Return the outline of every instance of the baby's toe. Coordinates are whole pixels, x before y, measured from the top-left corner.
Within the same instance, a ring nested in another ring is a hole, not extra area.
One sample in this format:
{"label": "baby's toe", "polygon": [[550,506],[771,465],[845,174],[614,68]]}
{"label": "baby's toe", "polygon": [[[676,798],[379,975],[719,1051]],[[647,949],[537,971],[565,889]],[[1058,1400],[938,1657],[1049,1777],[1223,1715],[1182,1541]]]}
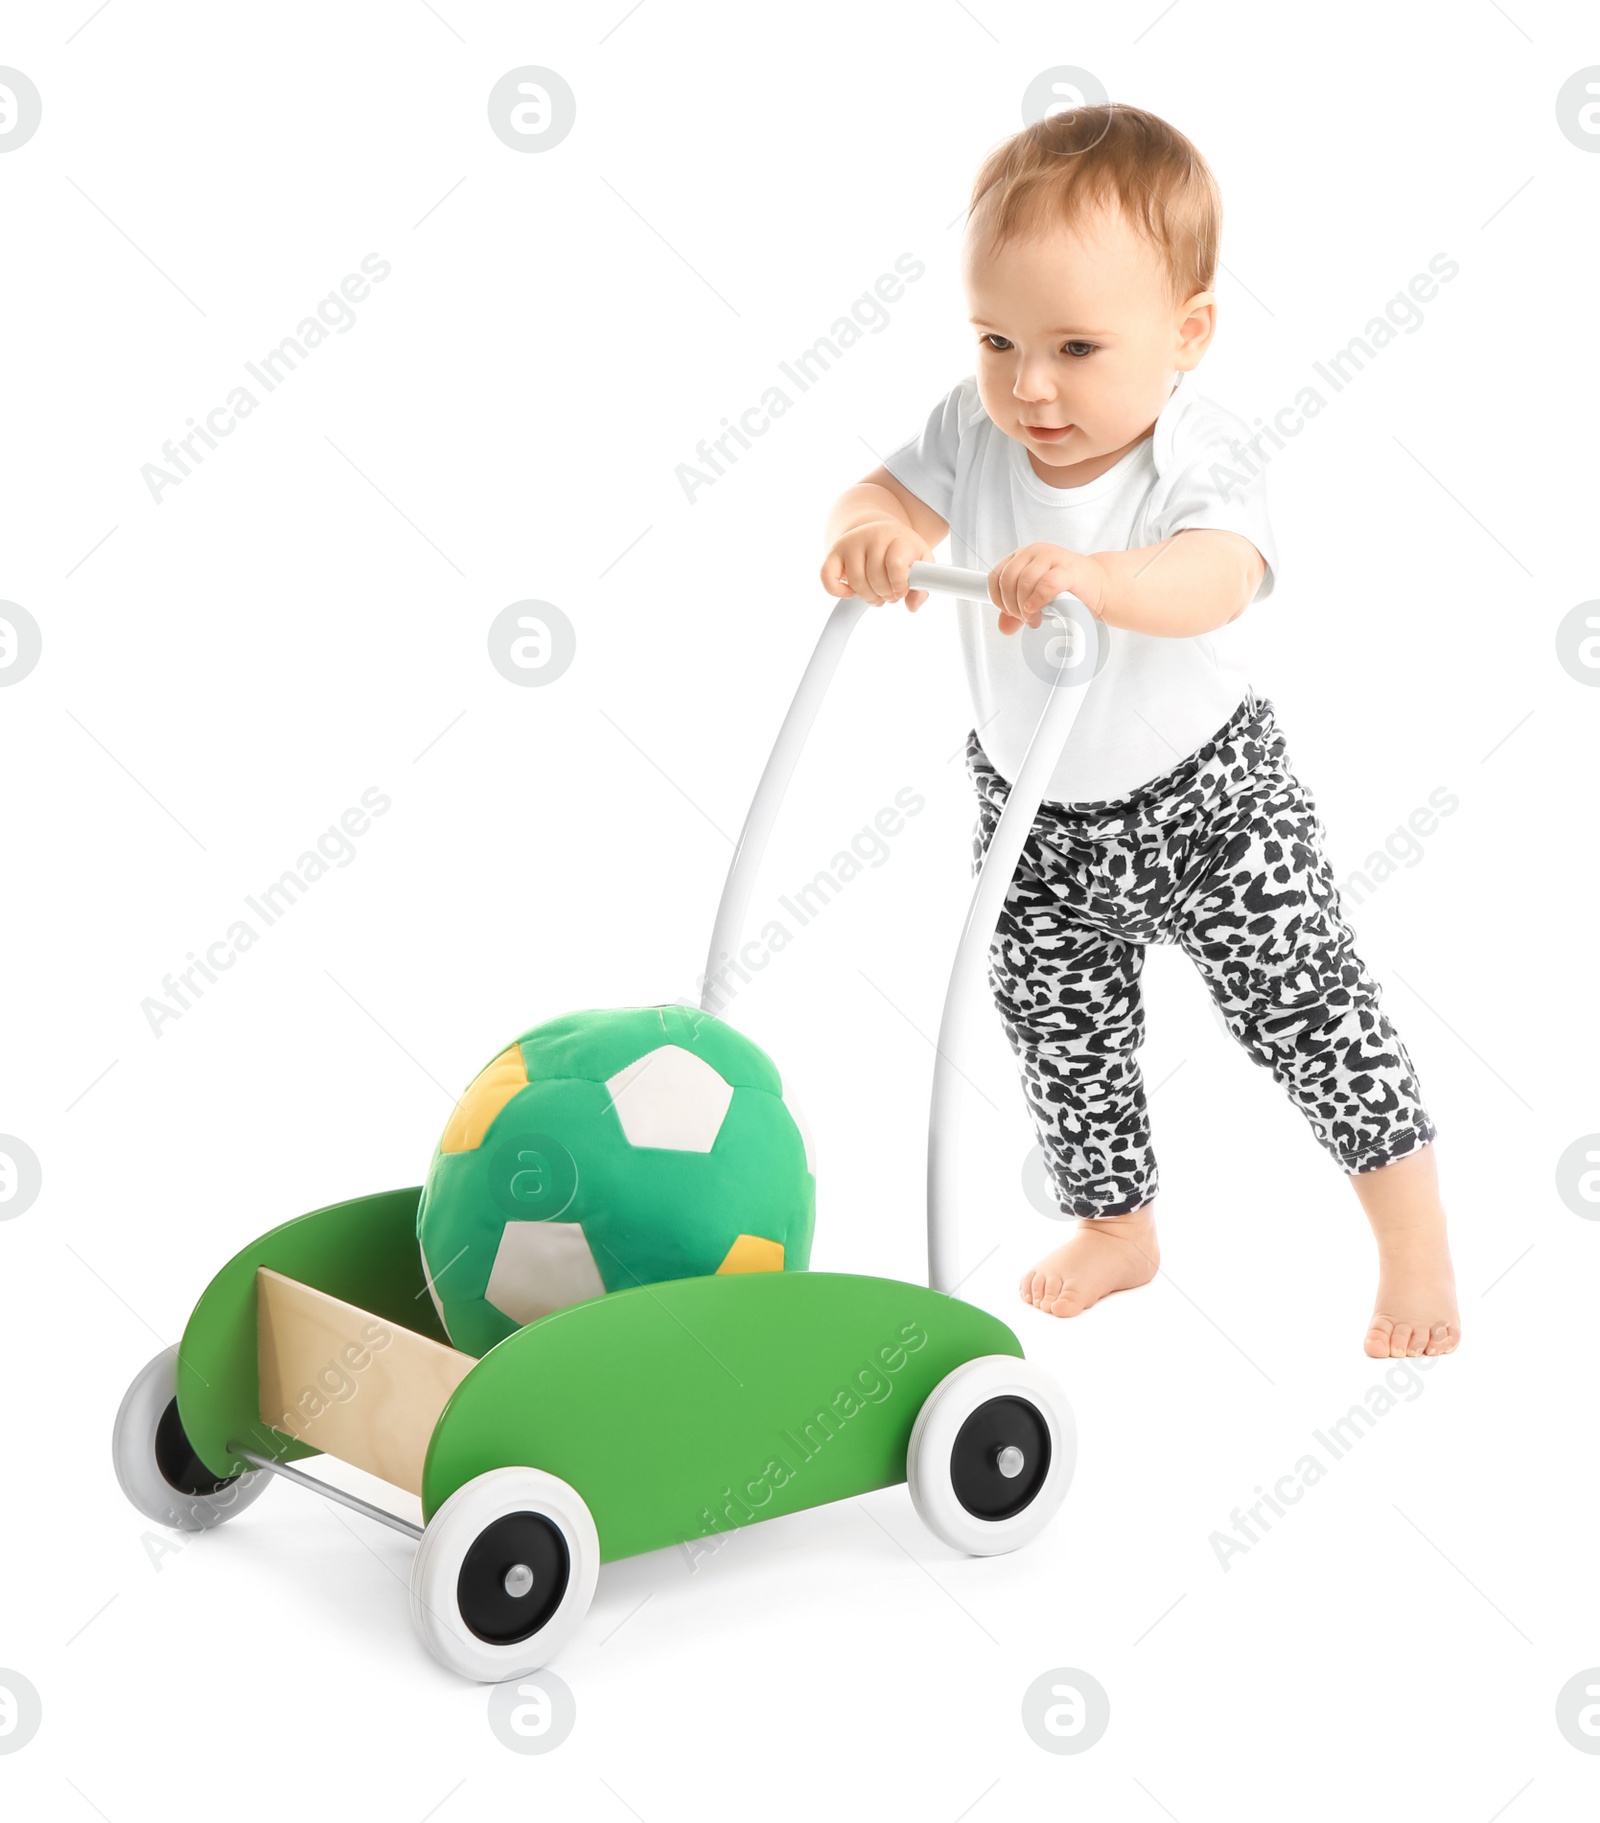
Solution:
{"label": "baby's toe", "polygon": [[[1022,1284],[1022,1294],[1024,1301],[1039,1309],[1047,1306],[1050,1278],[1041,1268],[1033,1268],[1025,1275]],[[1059,1285],[1058,1274],[1055,1281]]]}
{"label": "baby's toe", "polygon": [[1400,1359],[1406,1357],[1410,1350],[1413,1327],[1410,1323],[1403,1321],[1396,1321],[1391,1332],[1389,1353],[1391,1359]]}
{"label": "baby's toe", "polygon": [[1393,1320],[1380,1315],[1375,1315],[1366,1337],[1363,1350],[1371,1358],[1388,1358],[1390,1354],[1391,1338],[1394,1328]]}
{"label": "baby's toe", "polygon": [[1443,1322],[1433,1325],[1424,1353],[1430,1356],[1438,1356],[1453,1352],[1457,1344],[1458,1335],[1453,1325]]}

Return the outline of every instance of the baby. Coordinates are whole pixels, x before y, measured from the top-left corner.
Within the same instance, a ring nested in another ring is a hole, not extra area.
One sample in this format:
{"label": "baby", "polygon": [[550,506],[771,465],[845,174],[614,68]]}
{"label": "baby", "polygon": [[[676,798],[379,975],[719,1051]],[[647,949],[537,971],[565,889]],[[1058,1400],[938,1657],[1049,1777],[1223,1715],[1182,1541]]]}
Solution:
{"label": "baby", "polygon": [[1116,105],[1078,107],[1027,127],[988,156],[974,184],[964,244],[964,281],[976,343],[976,370],[934,408],[923,430],[835,503],[820,577],[831,594],[921,606],[908,570],[950,534],[953,561],[987,570],[990,602],[957,604],[975,719],[966,761],[980,801],[975,857],[982,857],[1051,685],[1053,628],[1041,613],[1059,592],[1075,594],[1101,623],[1097,669],[1009,890],[991,951],[990,980],[1063,1213],[1086,1218],[1021,1280],[1024,1301],[1063,1318],[1154,1278],[1159,1264],[1153,1209],[1158,1183],[1138,1054],[1144,1023],[1139,976],[1148,943],[1180,943],[1196,964],[1233,1036],[1282,1084],[1351,1182],[1376,1236],[1381,1271],[1364,1352],[1378,1358],[1450,1354],[1461,1333],[1429,1119],[1414,1070],[1343,919],[1314,800],[1295,776],[1271,701],[1256,695],[1228,652],[1225,628],[1274,586],[1277,560],[1260,484],[1239,479],[1249,427],[1193,391],[1191,377],[1215,334],[1220,195],[1208,166],[1185,136],[1152,114]]}

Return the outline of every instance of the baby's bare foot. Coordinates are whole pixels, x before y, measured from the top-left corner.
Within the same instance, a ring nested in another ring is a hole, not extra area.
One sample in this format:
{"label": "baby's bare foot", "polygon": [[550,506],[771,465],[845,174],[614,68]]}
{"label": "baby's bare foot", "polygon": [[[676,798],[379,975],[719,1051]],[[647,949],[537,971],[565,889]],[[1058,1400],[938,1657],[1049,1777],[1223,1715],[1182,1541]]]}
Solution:
{"label": "baby's bare foot", "polygon": [[1432,1144],[1393,1164],[1351,1179],[1371,1223],[1379,1250],[1380,1278],[1373,1316],[1364,1341],[1364,1353],[1377,1359],[1454,1353],[1460,1339],[1460,1322],[1444,1212],[1439,1201]]}
{"label": "baby's bare foot", "polygon": [[1395,1358],[1452,1354],[1460,1341],[1460,1330],[1453,1271],[1441,1221],[1437,1244],[1419,1241],[1380,1246],[1380,1279],[1373,1317],[1363,1345],[1369,1357]]}
{"label": "baby's bare foot", "polygon": [[1140,1287],[1154,1278],[1160,1262],[1151,1205],[1125,1215],[1077,1219],[1072,1237],[1023,1275],[1019,1289],[1023,1301],[1048,1314],[1066,1318],[1081,1313],[1110,1293]]}

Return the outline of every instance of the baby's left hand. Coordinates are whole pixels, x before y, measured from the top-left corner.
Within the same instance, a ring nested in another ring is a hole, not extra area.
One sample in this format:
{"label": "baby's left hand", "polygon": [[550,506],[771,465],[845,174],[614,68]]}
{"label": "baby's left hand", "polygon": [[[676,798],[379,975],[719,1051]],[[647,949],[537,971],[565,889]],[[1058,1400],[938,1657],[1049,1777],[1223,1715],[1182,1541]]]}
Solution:
{"label": "baby's left hand", "polygon": [[998,627],[1003,634],[1012,634],[1024,625],[1039,627],[1043,609],[1061,592],[1071,592],[1098,618],[1102,618],[1109,584],[1108,574],[1095,558],[1046,543],[1036,543],[1020,548],[1005,558],[988,573],[991,598],[1000,610]]}

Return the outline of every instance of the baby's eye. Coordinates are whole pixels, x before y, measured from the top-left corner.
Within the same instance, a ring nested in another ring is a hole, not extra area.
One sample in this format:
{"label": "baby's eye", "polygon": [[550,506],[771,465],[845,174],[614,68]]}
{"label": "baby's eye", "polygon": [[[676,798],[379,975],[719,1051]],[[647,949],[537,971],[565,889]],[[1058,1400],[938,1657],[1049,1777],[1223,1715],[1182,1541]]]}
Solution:
{"label": "baby's eye", "polygon": [[996,352],[1002,352],[1010,348],[1010,344],[1008,340],[997,333],[987,333],[982,339],[985,345]]}
{"label": "baby's eye", "polygon": [[1064,345],[1067,353],[1077,358],[1083,358],[1094,352],[1096,345],[1086,341],[1070,341]]}

